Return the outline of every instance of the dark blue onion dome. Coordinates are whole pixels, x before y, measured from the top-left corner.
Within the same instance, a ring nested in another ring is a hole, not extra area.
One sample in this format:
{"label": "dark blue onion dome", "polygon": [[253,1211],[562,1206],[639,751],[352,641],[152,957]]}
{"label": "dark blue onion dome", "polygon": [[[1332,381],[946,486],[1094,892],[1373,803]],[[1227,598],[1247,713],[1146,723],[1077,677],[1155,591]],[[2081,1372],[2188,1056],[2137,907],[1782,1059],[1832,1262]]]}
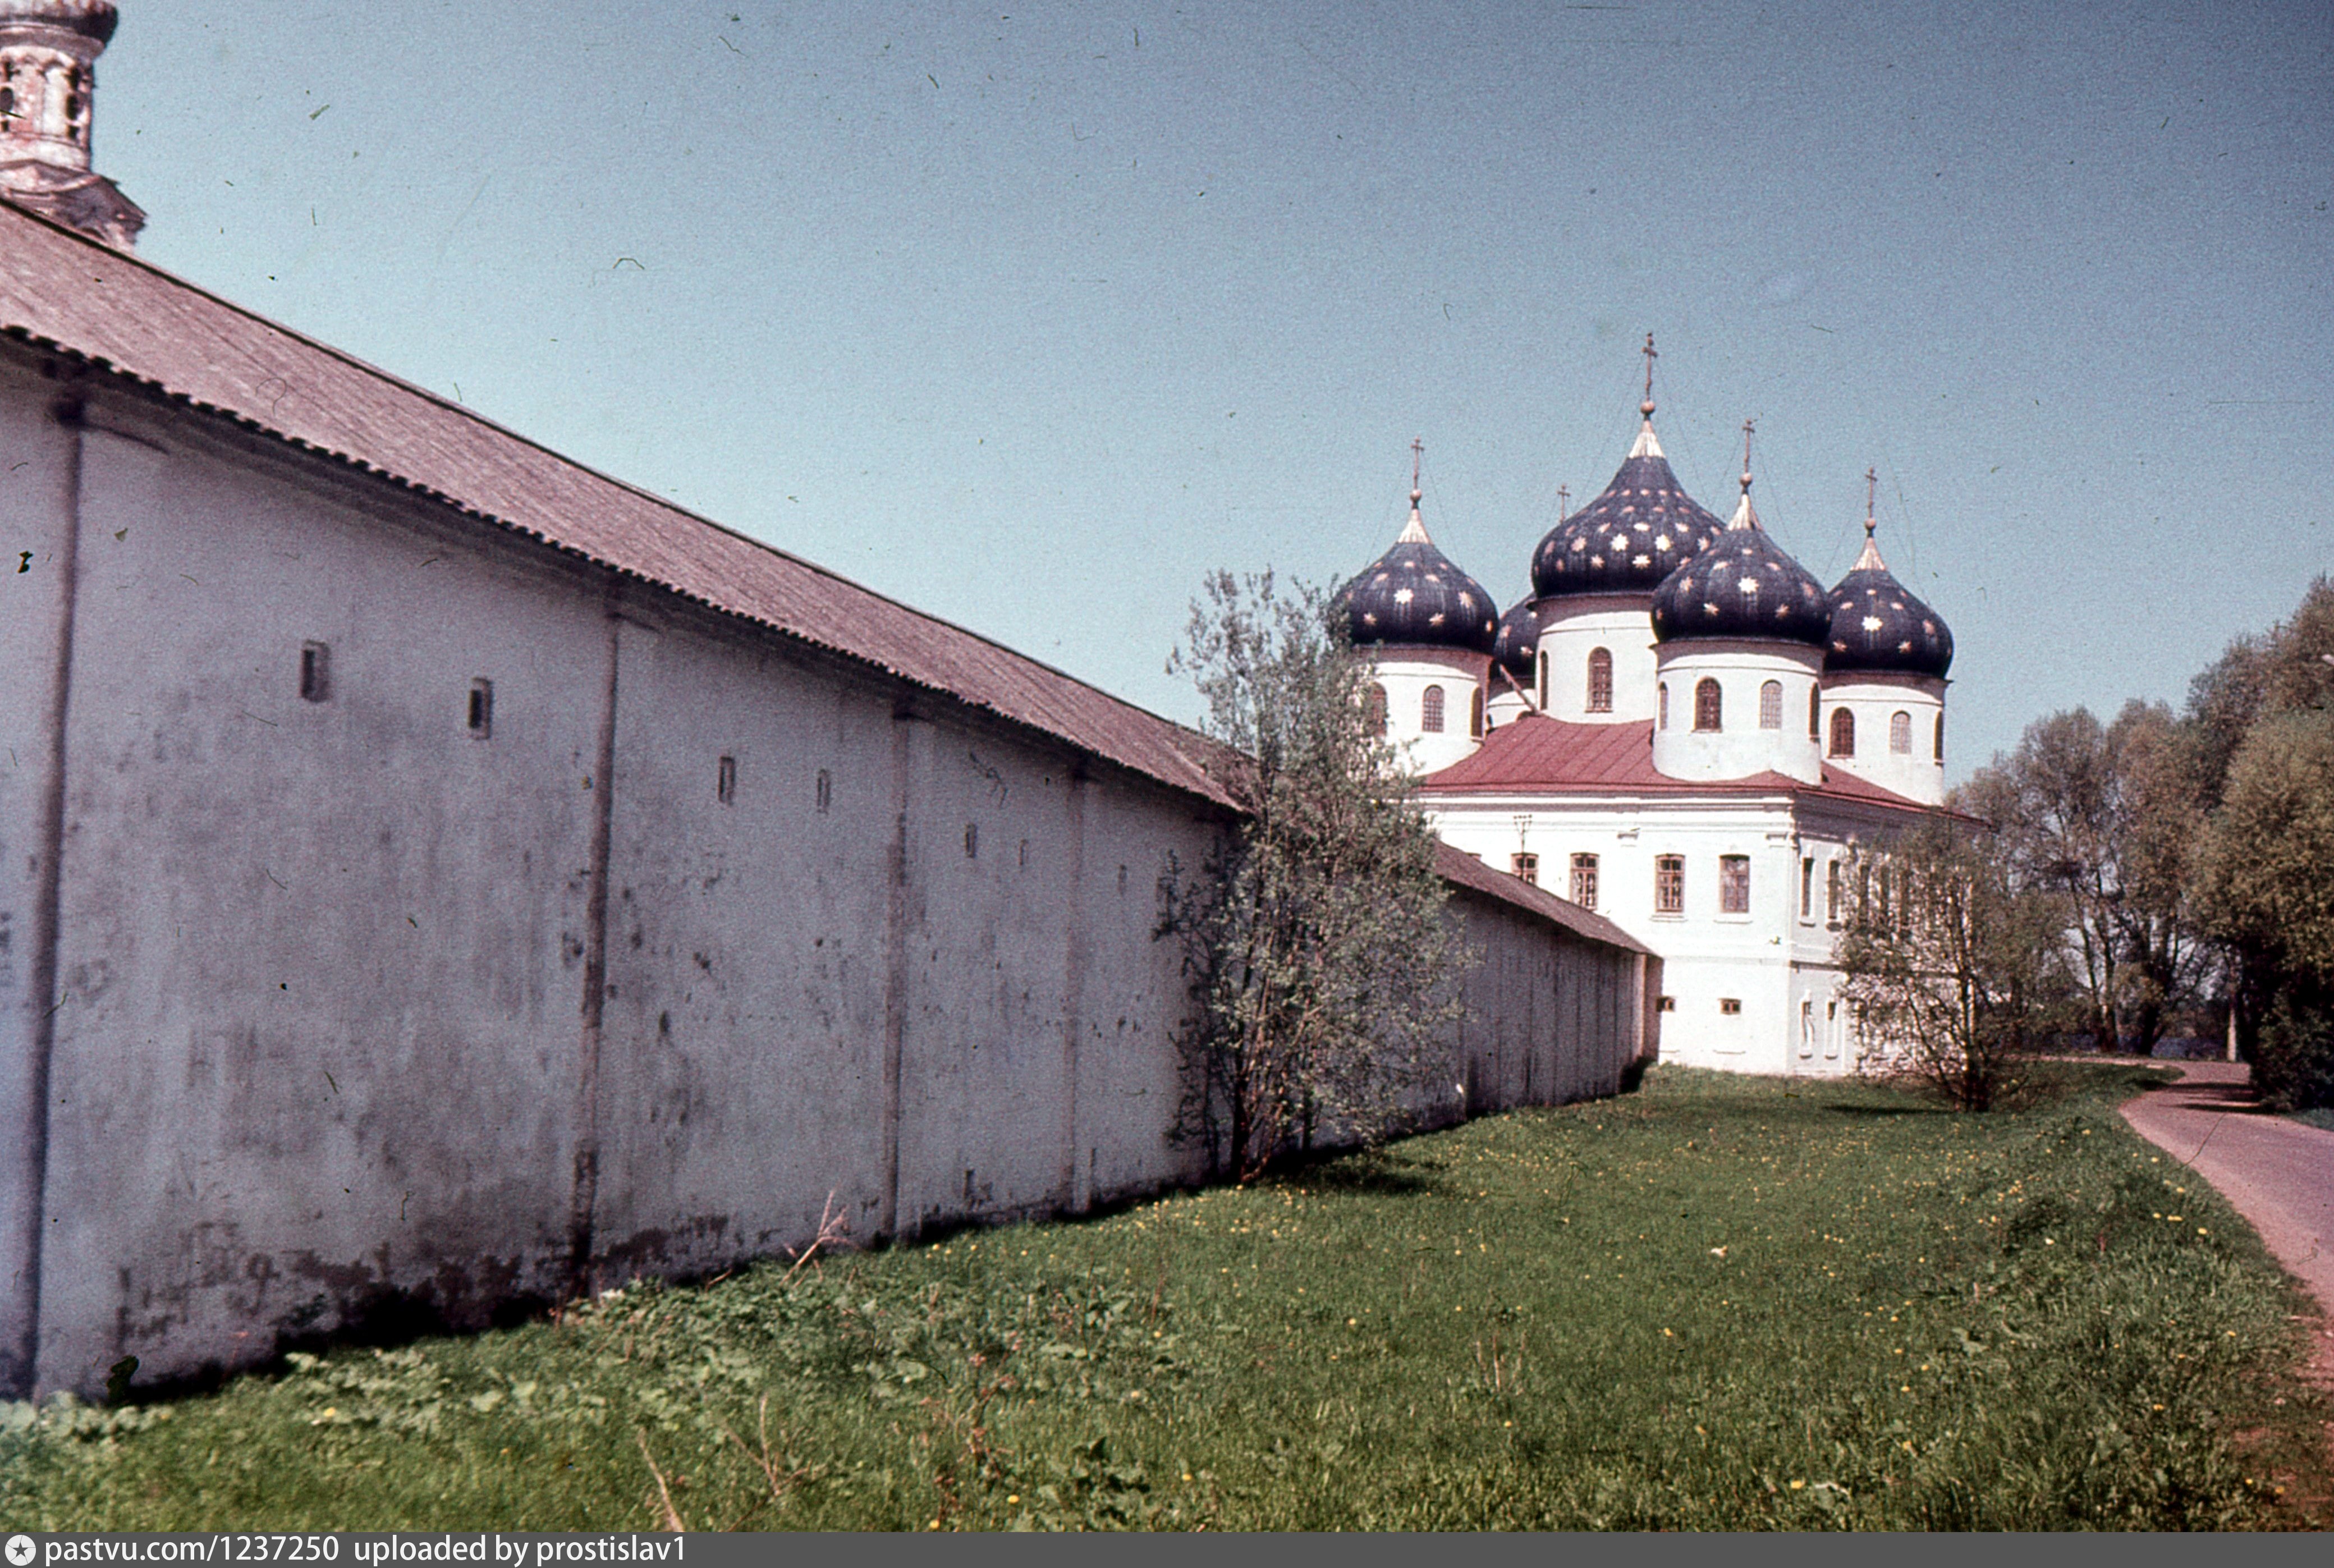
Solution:
{"label": "dark blue onion dome", "polygon": [[1951,630],[1935,612],[1903,587],[1888,571],[1876,548],[1874,520],[1866,518],[1866,540],[1858,560],[1828,597],[1830,618],[1825,660],[1826,672],[1866,671],[1944,678],[1950,669],[1954,650]]}
{"label": "dark blue onion dome", "polygon": [[1438,550],[1425,531],[1418,508],[1422,492],[1413,489],[1409,519],[1394,547],[1338,591],[1335,601],[1346,614],[1350,641],[1357,647],[1383,644],[1442,645],[1490,654],[1496,638],[1496,605],[1488,592]]}
{"label": "dark blue onion dome", "polygon": [[1536,661],[1540,627],[1529,598],[1510,608],[1498,621],[1492,656],[1495,662],[1527,688],[1536,681]]}
{"label": "dark blue onion dome", "polygon": [[1715,544],[1665,580],[1654,593],[1650,613],[1657,644],[1693,639],[1762,639],[1825,646],[1831,622],[1830,602],[1818,581],[1780,549],[1760,525],[1750,498],[1750,476],[1745,472],[1738,511]]}
{"label": "dark blue onion dome", "polygon": [[1545,535],[1533,556],[1531,572],[1534,592],[1544,597],[1596,593],[1651,592],[1680,566],[1715,542],[1724,529],[1719,519],[1687,495],[1671,468],[1652,427],[1653,401],[1641,404],[1644,424],[1623,466],[1605,491]]}

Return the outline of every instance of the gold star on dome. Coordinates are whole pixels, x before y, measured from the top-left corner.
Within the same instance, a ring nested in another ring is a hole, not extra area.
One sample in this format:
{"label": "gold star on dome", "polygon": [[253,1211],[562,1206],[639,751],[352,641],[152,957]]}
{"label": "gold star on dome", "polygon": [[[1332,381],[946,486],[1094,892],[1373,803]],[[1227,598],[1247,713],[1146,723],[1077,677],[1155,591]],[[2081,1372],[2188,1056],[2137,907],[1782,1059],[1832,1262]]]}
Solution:
{"label": "gold star on dome", "polygon": [[1884,628],[1885,622],[1881,618],[1868,615],[1862,619],[1862,628],[1868,632],[1875,632]]}
{"label": "gold star on dome", "polygon": [[1394,596],[1394,601],[1397,604],[1407,605],[1413,598],[1413,591],[1406,587],[1396,592]]}

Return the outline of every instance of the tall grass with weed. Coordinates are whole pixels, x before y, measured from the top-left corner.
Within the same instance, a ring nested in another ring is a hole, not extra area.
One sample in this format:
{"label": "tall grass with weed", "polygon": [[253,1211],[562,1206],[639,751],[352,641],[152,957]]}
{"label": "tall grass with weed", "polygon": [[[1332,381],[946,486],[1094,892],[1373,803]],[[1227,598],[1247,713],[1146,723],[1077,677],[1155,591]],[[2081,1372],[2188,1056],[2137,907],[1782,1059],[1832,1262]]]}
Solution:
{"label": "tall grass with weed", "polygon": [[2326,1490],[2325,1401],[2297,1379],[2299,1297],[2215,1194],[2126,1130],[2112,1105],[2146,1080],[2125,1069],[2089,1070],[2057,1105],[2015,1115],[1961,1117],[1864,1085],[1799,1085],[1662,1069],[1625,1100],[1512,1114],[1245,1188],[1179,1195],[1088,1223],[1021,1226],[676,1290],[637,1284],[513,1332],[305,1358],[204,1397],[125,1409],[15,1406],[0,1427],[0,1515],[27,1527],[996,1528],[2222,1528],[2305,1524]]}

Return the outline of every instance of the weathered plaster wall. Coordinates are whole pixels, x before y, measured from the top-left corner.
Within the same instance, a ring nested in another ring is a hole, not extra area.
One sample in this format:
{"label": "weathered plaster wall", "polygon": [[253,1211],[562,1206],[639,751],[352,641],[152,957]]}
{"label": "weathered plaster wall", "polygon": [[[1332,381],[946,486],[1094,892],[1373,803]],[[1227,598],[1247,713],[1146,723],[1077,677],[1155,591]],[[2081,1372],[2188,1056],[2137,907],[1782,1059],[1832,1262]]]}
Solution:
{"label": "weathered plaster wall", "polygon": [[37,1300],[34,1285],[46,1087],[42,1067],[53,980],[43,964],[43,933],[53,920],[54,848],[63,756],[57,723],[63,697],[60,651],[66,644],[78,433],[51,414],[61,389],[23,359],[0,356],[0,1389],[24,1387],[31,1378]]}
{"label": "weathered plaster wall", "polygon": [[[12,579],[0,657],[19,690],[36,690],[73,613],[53,983],[31,973],[26,938],[2,948],[0,1222],[16,1228],[5,1328],[38,1351],[5,1385],[95,1389],[117,1357],[139,1355],[141,1380],[264,1361],[282,1341],[384,1313],[464,1324],[638,1273],[697,1274],[806,1240],[831,1193],[858,1240],[956,1220],[1051,1212],[1195,1178],[1197,1153],[1172,1143],[1185,986],[1174,945],[1154,940],[1159,876],[1172,855],[1196,866],[1221,825],[1216,808],[871,671],[711,616],[330,464],[133,395],[93,396],[82,428],[54,419],[47,384],[0,352],[0,445],[23,455],[0,490],[0,521],[43,561],[77,524],[77,594],[37,571]],[[1631,1047],[1624,955],[1479,894],[1455,905],[1487,957],[1453,1060],[1476,1109],[1608,1091]],[[43,707],[17,701],[0,718],[17,757],[0,774],[0,911],[13,934],[40,903]],[[303,649],[325,649],[323,688],[302,693]],[[471,723],[476,682],[492,683],[485,725]]]}

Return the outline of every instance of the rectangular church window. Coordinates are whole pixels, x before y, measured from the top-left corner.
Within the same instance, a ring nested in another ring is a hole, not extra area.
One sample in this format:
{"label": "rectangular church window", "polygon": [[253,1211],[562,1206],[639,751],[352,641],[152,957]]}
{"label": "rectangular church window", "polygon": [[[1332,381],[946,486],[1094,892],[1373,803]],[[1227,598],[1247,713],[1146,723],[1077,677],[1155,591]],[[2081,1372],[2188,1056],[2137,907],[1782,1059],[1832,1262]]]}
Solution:
{"label": "rectangular church window", "polygon": [[1722,1015],[1739,1015],[1741,1011],[1741,1001],[1738,998],[1720,998],[1719,1009]]}
{"label": "rectangular church window", "polygon": [[832,779],[830,770],[821,769],[816,772],[815,786],[815,810],[819,814],[826,814],[830,809],[832,798]]}
{"label": "rectangular church window", "polygon": [[1662,854],[1655,859],[1655,888],[1654,910],[1655,914],[1676,915],[1683,913],[1684,902],[1683,856]]}
{"label": "rectangular church window", "polygon": [[1510,872],[1520,879],[1537,885],[1538,858],[1537,853],[1519,851],[1510,856]]}
{"label": "rectangular church window", "polygon": [[726,805],[735,803],[737,765],[733,755],[723,755],[719,758],[717,769],[717,798],[719,803]]}
{"label": "rectangular church window", "polygon": [[1721,912],[1728,914],[1746,914],[1750,912],[1750,861],[1746,855],[1721,856],[1720,864]]}
{"label": "rectangular church window", "polygon": [[484,739],[491,737],[493,695],[491,681],[483,678],[472,680],[468,695],[467,726],[475,738]]}
{"label": "rectangular church window", "polygon": [[1576,853],[1570,859],[1570,899],[1586,909],[1594,910],[1596,906],[1598,868],[1598,857],[1591,853]]}

